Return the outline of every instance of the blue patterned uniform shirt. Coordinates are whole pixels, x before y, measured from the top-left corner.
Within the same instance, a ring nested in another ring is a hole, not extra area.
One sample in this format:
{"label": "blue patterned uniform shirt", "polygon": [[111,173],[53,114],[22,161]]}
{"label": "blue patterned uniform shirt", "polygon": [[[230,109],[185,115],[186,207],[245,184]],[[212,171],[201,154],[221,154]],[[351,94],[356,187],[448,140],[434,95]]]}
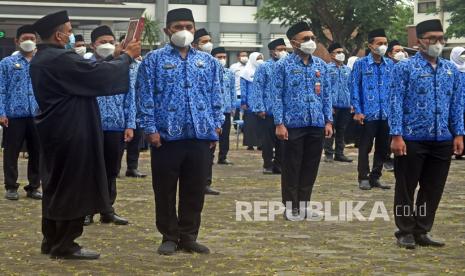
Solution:
{"label": "blue patterned uniform shirt", "polygon": [[332,112],[331,94],[328,70],[326,63],[322,59],[313,56],[309,61],[309,65],[305,65],[300,57],[293,53],[275,63],[273,74],[272,87],[274,120],[276,125],[283,124],[288,128],[315,127],[324,127],[326,123],[333,121]]}
{"label": "blue patterned uniform shirt", "polygon": [[381,63],[377,64],[374,60],[371,52],[368,56],[358,59],[355,63],[351,75],[351,102],[356,114],[365,114],[365,121],[382,120],[387,120],[389,113],[389,97],[391,81],[391,76],[393,63],[390,59],[383,57]]}
{"label": "blue patterned uniform shirt", "polygon": [[351,108],[351,97],[349,89],[350,83],[350,78],[351,70],[348,66],[344,65],[338,67],[334,62],[328,64],[328,68],[331,85],[332,102],[333,108]]}
{"label": "blue patterned uniform shirt", "polygon": [[[125,94],[97,97],[97,101],[99,106],[103,132],[104,131],[123,131],[126,129],[136,129],[136,115],[135,92],[135,83],[137,75],[137,71],[139,66],[139,62],[133,62],[130,66],[129,74],[130,78],[129,92]],[[96,60],[94,55],[90,60],[95,62]]]}
{"label": "blue patterned uniform shirt", "polygon": [[405,140],[420,141],[445,141],[450,140],[455,136],[464,134],[464,123],[463,116],[464,110],[463,103],[462,88],[460,88],[460,79],[459,72],[454,64],[439,57],[436,70],[431,65],[420,53],[418,53],[408,60],[397,63],[394,68],[393,73],[393,88],[391,92],[390,101],[391,115],[389,121],[391,134],[396,136],[401,135]]}
{"label": "blue patterned uniform shirt", "polygon": [[252,111],[250,104],[250,97],[252,92],[253,86],[253,82],[251,82],[241,77],[240,80],[240,84],[241,96],[240,101],[241,99],[241,105],[246,105],[248,109],[243,112],[251,113]]}
{"label": "blue patterned uniform shirt", "polygon": [[159,133],[162,139],[169,141],[189,139],[197,139],[214,141],[218,140],[216,129],[221,127],[224,122],[224,117],[222,109],[220,70],[218,61],[209,54],[190,48],[186,58],[182,58],[178,50],[167,44],[163,48],[150,52],[142,62],[139,68],[136,85],[136,99],[140,120],[140,124],[147,134]]}
{"label": "blue patterned uniform shirt", "polygon": [[222,108],[223,113],[231,113],[235,108],[235,104],[237,96],[236,97],[235,81],[235,77],[234,73],[230,70],[226,68],[223,68],[223,80],[222,84],[223,88],[221,93],[222,97],[222,102],[223,110]]}
{"label": "blue patterned uniform shirt", "polygon": [[0,61],[0,116],[11,118],[23,118],[32,117],[36,115],[38,111],[38,105],[35,99],[29,72],[30,62],[21,54],[18,54],[6,57]]}
{"label": "blue patterned uniform shirt", "polygon": [[267,115],[272,115],[272,104],[273,106],[272,88],[273,70],[276,60],[270,59],[260,66],[258,68],[255,74],[253,85],[253,88],[249,97],[250,106],[253,112],[266,112]]}

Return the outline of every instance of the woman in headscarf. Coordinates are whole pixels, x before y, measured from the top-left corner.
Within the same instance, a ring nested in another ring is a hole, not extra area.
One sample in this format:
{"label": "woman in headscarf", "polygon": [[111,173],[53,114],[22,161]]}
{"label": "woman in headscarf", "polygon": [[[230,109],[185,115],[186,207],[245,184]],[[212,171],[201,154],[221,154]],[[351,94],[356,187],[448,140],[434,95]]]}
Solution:
{"label": "woman in headscarf", "polygon": [[[463,97],[464,105],[465,103],[465,48],[463,47],[454,47],[451,52],[450,59],[451,62],[455,64],[460,72],[460,78]],[[461,155],[457,155],[454,157],[458,160],[463,160],[463,154]],[[465,119],[465,115],[464,113],[464,117]]]}
{"label": "woman in headscarf", "polygon": [[261,146],[260,136],[258,132],[258,118],[249,108],[249,100],[248,95],[250,95],[253,84],[253,80],[256,69],[264,62],[262,53],[254,52],[250,54],[249,59],[244,69],[241,73],[240,78],[241,100],[241,107],[244,111],[243,119],[244,121],[244,130],[243,128],[244,136],[243,145],[247,147],[248,150],[254,150],[254,146],[259,147]]}
{"label": "woman in headscarf", "polygon": [[358,57],[356,56],[351,56],[348,60],[347,66],[351,69],[352,69],[355,62],[357,61]]}

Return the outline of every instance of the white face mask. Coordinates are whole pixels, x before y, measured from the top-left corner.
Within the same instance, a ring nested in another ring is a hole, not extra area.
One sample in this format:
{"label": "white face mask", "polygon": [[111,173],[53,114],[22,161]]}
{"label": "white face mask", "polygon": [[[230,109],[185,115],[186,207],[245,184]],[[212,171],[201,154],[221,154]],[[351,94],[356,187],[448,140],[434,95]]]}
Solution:
{"label": "white face mask", "polygon": [[314,53],[317,47],[317,46],[315,42],[316,41],[310,40],[309,41],[301,43],[300,48],[301,51],[306,54],[310,55]]}
{"label": "white face mask", "polygon": [[344,62],[345,60],[345,54],[343,53],[338,53],[340,54],[336,54],[335,59],[340,62]]}
{"label": "white face mask", "polygon": [[264,62],[264,60],[256,60],[256,62],[258,66],[263,64]]}
{"label": "white face mask", "polygon": [[374,49],[374,51],[377,55],[382,56],[384,56],[386,54],[387,50],[388,47],[386,45],[383,45],[379,46],[380,47]]}
{"label": "white face mask", "polygon": [[242,64],[246,64],[248,61],[248,57],[244,56],[242,57],[240,57],[240,61]]}
{"label": "white face mask", "polygon": [[211,53],[211,52],[213,48],[213,44],[210,42],[208,42],[204,44],[199,46],[200,50],[207,53]]}
{"label": "white face mask", "polygon": [[226,63],[226,59],[219,59],[220,64],[224,67],[225,67],[227,62]]}
{"label": "white face mask", "polygon": [[281,59],[287,56],[288,54],[288,52],[286,51],[279,51],[277,54],[278,59]]}
{"label": "white face mask", "polygon": [[395,60],[399,61],[403,60],[407,58],[406,54],[403,52],[399,52],[395,54],[394,57]]}
{"label": "white face mask", "polygon": [[428,54],[431,58],[432,57],[436,58],[440,56],[443,50],[444,46],[439,42],[437,42],[437,43],[433,45],[429,45],[428,49],[427,50],[427,56]]}
{"label": "white face mask", "polygon": [[81,47],[76,47],[75,50],[75,52],[81,56],[84,56],[86,54],[87,50],[88,49],[84,46],[79,46]]}
{"label": "white face mask", "polygon": [[175,33],[171,36],[171,42],[176,46],[182,48],[188,47],[193,41],[194,39],[194,35],[190,32],[186,30],[182,30]]}
{"label": "white face mask", "polygon": [[96,51],[96,52],[100,57],[105,58],[113,54],[115,50],[115,45],[114,45],[110,43],[106,43],[104,44],[97,46]]}
{"label": "white face mask", "polygon": [[36,46],[36,43],[31,40],[27,40],[22,42],[21,42],[19,46],[24,52],[29,53],[35,50]]}
{"label": "white face mask", "polygon": [[463,62],[461,63],[465,63],[465,54],[463,54],[459,56],[459,59]]}

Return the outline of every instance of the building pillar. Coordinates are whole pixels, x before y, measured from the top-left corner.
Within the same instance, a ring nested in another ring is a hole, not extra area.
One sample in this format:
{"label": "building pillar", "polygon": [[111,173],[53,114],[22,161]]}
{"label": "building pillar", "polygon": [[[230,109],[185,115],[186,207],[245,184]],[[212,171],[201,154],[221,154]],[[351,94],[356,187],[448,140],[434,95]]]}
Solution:
{"label": "building pillar", "polygon": [[220,43],[220,1],[218,0],[207,0],[207,21],[206,28],[208,32],[209,32],[212,38],[213,44],[214,44],[216,48]]}
{"label": "building pillar", "polygon": [[169,38],[166,36],[162,30],[166,25],[166,17],[168,10],[168,0],[157,0],[156,2],[155,11],[155,15],[156,19],[160,24],[160,28],[159,32],[160,41],[163,46],[164,42],[168,42]]}
{"label": "building pillar", "polygon": [[[257,20],[258,26],[258,35],[260,35],[259,41],[262,46],[263,47],[259,50],[264,56],[265,59],[268,59],[270,57],[268,48],[267,46],[270,41],[271,37],[271,26],[267,20],[259,19]],[[258,10],[264,5],[264,1],[262,0],[258,0],[257,2]]]}

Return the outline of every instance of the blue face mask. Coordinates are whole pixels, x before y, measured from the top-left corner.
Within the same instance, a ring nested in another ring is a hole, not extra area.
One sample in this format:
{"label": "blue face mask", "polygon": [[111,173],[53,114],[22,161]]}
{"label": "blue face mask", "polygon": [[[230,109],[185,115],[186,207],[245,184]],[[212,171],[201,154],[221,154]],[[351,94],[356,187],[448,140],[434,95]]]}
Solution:
{"label": "blue face mask", "polygon": [[75,44],[75,37],[73,33],[70,33],[72,34],[68,36],[69,41],[68,42],[65,46],[65,49],[73,49]]}

